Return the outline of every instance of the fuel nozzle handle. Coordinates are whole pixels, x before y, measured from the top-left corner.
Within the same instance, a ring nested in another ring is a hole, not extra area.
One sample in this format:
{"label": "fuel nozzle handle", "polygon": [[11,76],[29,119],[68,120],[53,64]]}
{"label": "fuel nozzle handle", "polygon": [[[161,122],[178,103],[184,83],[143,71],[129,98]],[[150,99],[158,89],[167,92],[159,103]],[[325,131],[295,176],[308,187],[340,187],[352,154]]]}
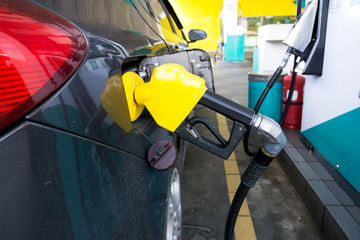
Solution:
{"label": "fuel nozzle handle", "polygon": [[[182,138],[198,146],[223,158],[227,159],[241,140],[246,131],[252,130],[263,137],[264,141],[262,148],[269,156],[276,156],[282,149],[286,142],[286,138],[282,131],[281,127],[272,119],[260,114],[256,114],[253,110],[245,107],[239,104],[210,91],[205,91],[198,103],[203,105],[232,120],[233,124],[230,137],[228,140],[223,139],[221,135],[215,129],[207,120],[200,117],[185,119],[183,123],[179,126],[175,132]],[[199,123],[205,125],[219,142],[215,142],[200,135],[196,130],[194,126]]]}
{"label": "fuel nozzle handle", "polygon": [[[200,117],[187,118],[183,122],[175,131],[178,136],[222,158],[227,159],[241,140],[245,133],[251,126],[255,118],[255,114],[254,111],[239,104],[210,91],[205,91],[200,99],[198,103],[232,120],[233,124],[229,139],[224,139],[220,133],[211,124],[207,119]],[[199,124],[204,125],[218,141],[214,141],[203,136],[198,133],[194,127]]]}
{"label": "fuel nozzle handle", "polygon": [[249,127],[253,121],[255,114],[253,110],[243,106],[237,103],[210,91],[206,91],[203,95],[199,102],[201,104],[219,113],[232,120],[243,124],[247,127]]}
{"label": "fuel nozzle handle", "polygon": [[247,128],[251,128],[258,134],[264,136],[264,142],[262,146],[264,152],[265,152],[269,155],[275,156],[282,150],[286,143],[286,138],[279,124],[274,120],[259,113],[257,114],[251,109],[245,107],[219,95],[210,91],[206,91],[203,95],[199,102],[201,104],[215,111],[236,122],[243,124]]}
{"label": "fuel nozzle handle", "polygon": [[[203,79],[186,71],[182,66],[175,64],[164,64],[154,69],[150,81],[145,83],[140,76],[132,72],[128,72],[123,75],[123,83],[131,121],[135,121],[140,116],[145,106],[158,125],[168,130],[176,133],[180,137],[225,159],[227,159],[244,135],[250,128],[254,128],[258,133],[271,136],[268,132],[278,128],[271,125],[277,125],[277,123],[259,114],[255,114],[254,111],[215,93],[207,90]],[[197,104],[201,104],[225,116],[233,121],[233,125],[230,138],[226,140],[207,119],[200,117],[189,118],[189,114]],[[205,126],[216,139],[217,142],[200,135],[196,130],[194,126],[200,124]],[[271,154],[276,154],[273,149],[277,148],[275,137],[269,143],[264,144],[264,148]],[[116,82],[112,85],[122,86]],[[106,88],[112,89],[111,85]]]}

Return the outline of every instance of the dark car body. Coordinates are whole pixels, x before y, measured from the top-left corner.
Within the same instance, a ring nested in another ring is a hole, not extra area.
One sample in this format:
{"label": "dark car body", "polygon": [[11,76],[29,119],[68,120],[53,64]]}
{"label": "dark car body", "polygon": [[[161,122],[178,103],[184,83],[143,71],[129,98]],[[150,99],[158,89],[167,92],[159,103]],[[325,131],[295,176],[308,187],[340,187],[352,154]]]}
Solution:
{"label": "dark car body", "polygon": [[[119,101],[119,110],[126,120],[122,126],[115,122],[104,108],[100,97],[110,77],[128,71],[136,70],[140,62],[148,56],[181,51],[187,47],[187,42],[184,38],[175,15],[170,16],[173,11],[168,1],[156,2],[165,9],[166,19],[163,15],[157,18],[155,10],[149,10],[147,4],[154,1],[140,0],[36,0],[26,3],[26,8],[31,8],[35,5],[66,19],[80,30],[85,37],[87,46],[83,60],[64,84],[30,111],[1,130],[0,135],[0,239],[161,239],[166,237],[168,193],[174,169],[181,171],[185,147],[183,142],[177,139],[174,134],[158,126],[146,110],[137,121],[131,123],[127,110],[126,101]],[[157,140],[167,140],[175,144],[179,151],[179,161],[175,168],[168,171],[158,171],[150,167],[147,161],[148,148]],[[20,8],[23,1],[14,0],[14,6]]]}

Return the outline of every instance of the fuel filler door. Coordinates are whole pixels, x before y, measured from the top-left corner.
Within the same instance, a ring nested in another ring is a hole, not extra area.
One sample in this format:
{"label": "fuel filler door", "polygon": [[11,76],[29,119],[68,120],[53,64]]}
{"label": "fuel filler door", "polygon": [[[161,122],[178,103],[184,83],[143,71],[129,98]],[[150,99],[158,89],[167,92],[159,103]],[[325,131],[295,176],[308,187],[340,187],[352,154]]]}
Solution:
{"label": "fuel filler door", "polygon": [[166,64],[172,63],[182,65],[187,71],[204,79],[206,86],[210,91],[215,92],[214,82],[211,63],[211,59],[209,55],[205,51],[198,49],[192,49],[178,52],[156,55],[144,58],[141,62],[138,67],[138,73],[146,82],[150,80],[152,73],[153,69],[161,65]]}

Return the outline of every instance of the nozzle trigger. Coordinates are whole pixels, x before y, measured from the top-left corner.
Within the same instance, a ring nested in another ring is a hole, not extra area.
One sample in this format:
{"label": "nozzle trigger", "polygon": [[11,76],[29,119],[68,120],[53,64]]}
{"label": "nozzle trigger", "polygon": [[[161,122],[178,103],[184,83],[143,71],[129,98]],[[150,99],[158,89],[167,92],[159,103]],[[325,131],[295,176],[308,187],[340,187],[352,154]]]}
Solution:
{"label": "nozzle trigger", "polygon": [[[179,126],[175,132],[180,137],[222,158],[227,159],[233,151],[247,130],[243,124],[236,122],[234,122],[229,140],[226,140],[216,129],[208,120],[202,117],[194,117],[185,121]],[[207,138],[202,136],[198,133],[194,127],[197,124],[201,124],[205,126],[212,134],[216,138],[217,142],[215,142]]]}
{"label": "nozzle trigger", "polygon": [[197,139],[201,136],[200,135],[196,130],[197,129],[193,128],[189,123],[187,124],[186,125],[186,131],[193,137]]}

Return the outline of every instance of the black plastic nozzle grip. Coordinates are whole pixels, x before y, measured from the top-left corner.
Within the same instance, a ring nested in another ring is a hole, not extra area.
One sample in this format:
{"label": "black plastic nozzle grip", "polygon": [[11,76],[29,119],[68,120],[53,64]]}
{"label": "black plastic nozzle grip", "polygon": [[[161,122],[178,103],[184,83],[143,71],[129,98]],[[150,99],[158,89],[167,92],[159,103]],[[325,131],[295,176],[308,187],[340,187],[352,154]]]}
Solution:
{"label": "black plastic nozzle grip", "polygon": [[[195,117],[184,121],[175,131],[178,136],[222,158],[227,159],[238,144],[247,130],[251,125],[255,114],[254,111],[219,95],[210,91],[206,91],[198,103],[203,105],[228,118],[234,122],[232,128],[230,137],[228,140],[224,139],[221,135],[210,123],[207,119],[200,117]],[[193,126],[197,124],[201,124],[205,126],[217,140],[217,143],[200,135]]]}
{"label": "black plastic nozzle grip", "polygon": [[255,114],[253,110],[243,106],[226,98],[219,95],[215,93],[210,91],[206,91],[201,99],[200,98],[199,104],[201,104],[215,111],[236,122],[237,122],[244,124],[248,128],[251,124]]}
{"label": "black plastic nozzle grip", "polygon": [[[185,120],[175,131],[178,136],[189,142],[210,152],[226,160],[234,150],[242,138],[246,131],[246,129],[244,125],[238,122],[234,122],[229,140],[225,140],[216,130],[213,126],[209,127],[209,122],[205,119],[200,117],[196,117],[193,119]],[[198,132],[193,127],[197,124],[202,124],[206,126],[217,140],[219,142],[215,142],[203,136],[200,136]]]}

